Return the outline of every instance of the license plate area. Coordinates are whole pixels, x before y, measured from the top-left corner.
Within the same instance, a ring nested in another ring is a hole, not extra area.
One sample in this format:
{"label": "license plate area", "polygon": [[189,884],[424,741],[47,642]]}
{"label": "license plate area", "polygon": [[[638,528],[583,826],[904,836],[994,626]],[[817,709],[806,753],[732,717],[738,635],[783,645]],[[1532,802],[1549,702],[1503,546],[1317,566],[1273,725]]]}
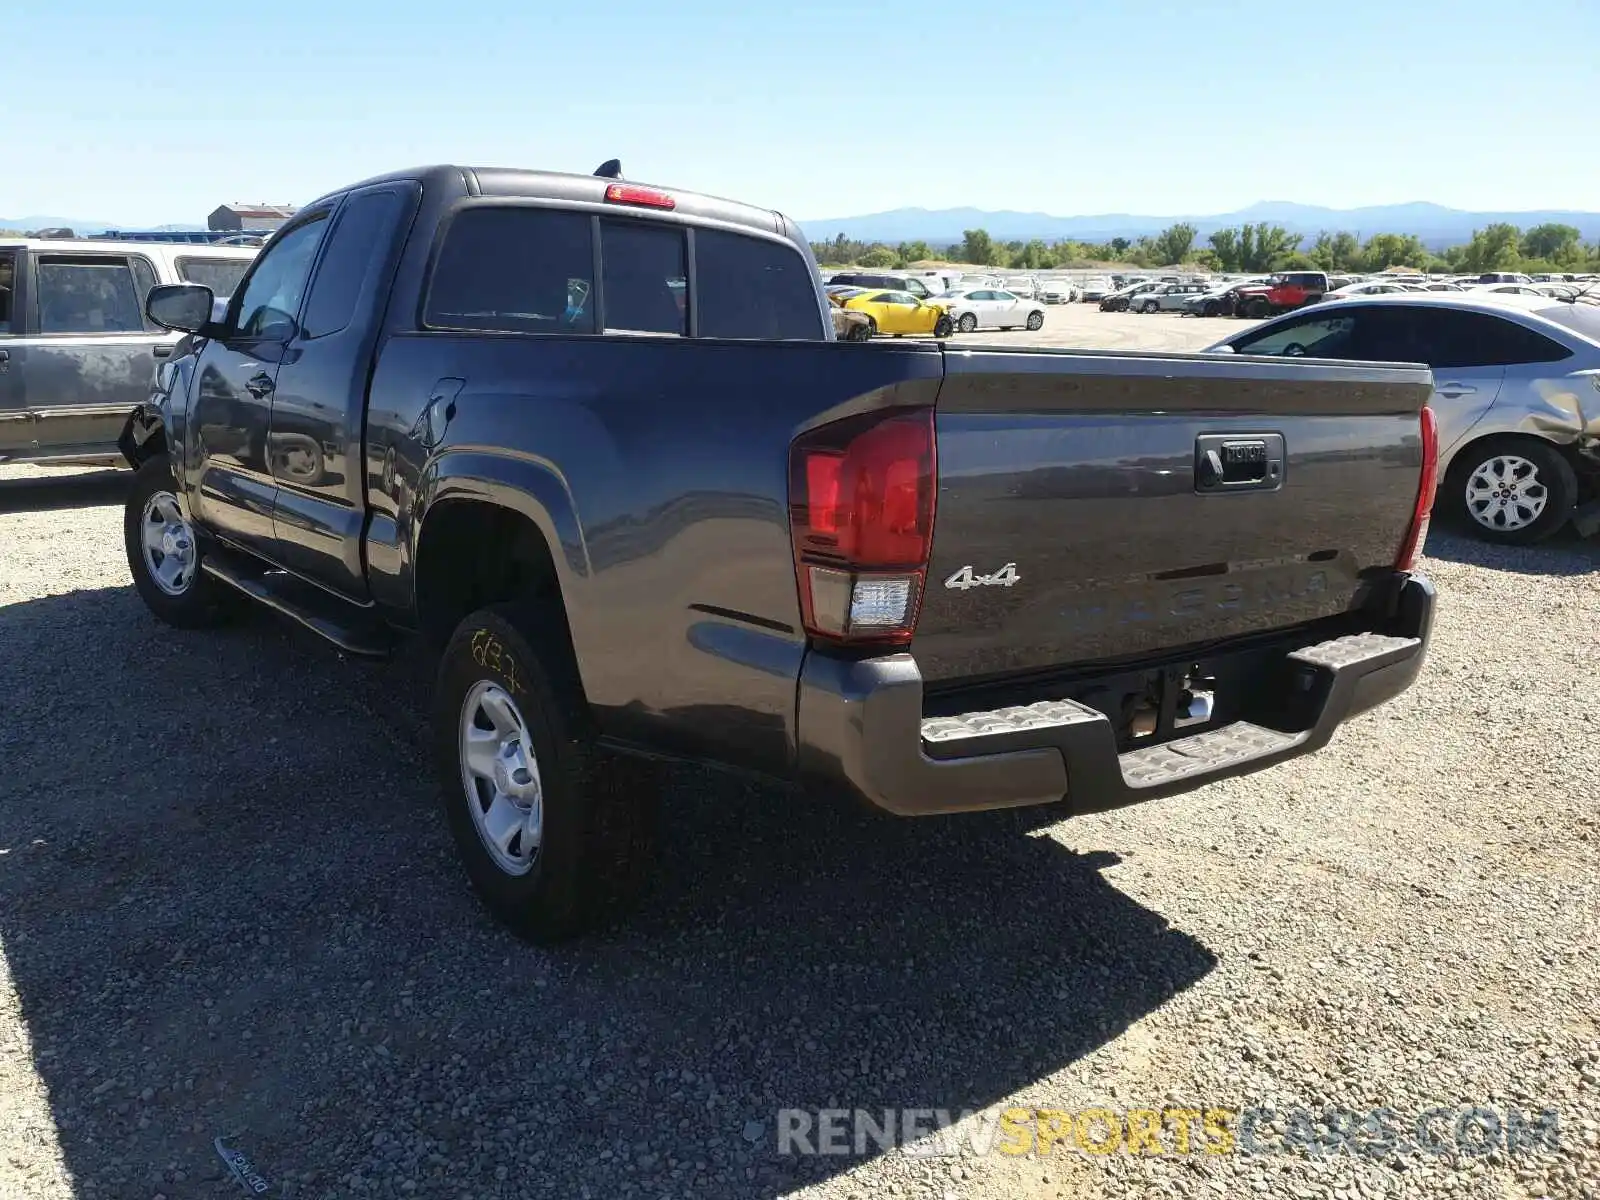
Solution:
{"label": "license plate area", "polygon": [[1284,438],[1278,433],[1255,434],[1201,434],[1196,439],[1194,470],[1194,490],[1201,495],[1248,491],[1274,491],[1282,487],[1286,467]]}

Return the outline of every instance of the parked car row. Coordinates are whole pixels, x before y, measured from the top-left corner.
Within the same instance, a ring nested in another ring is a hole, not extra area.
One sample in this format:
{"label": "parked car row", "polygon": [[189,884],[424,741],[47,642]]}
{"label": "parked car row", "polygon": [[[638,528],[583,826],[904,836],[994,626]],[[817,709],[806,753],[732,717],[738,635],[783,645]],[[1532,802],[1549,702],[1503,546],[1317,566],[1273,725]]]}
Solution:
{"label": "parked car row", "polygon": [[972,332],[982,328],[1006,330],[1022,328],[1035,332],[1044,326],[1044,303],[997,287],[953,288],[924,299],[908,291],[830,283],[824,290],[833,309],[848,315],[834,318],[836,338],[863,341],[877,335],[950,337],[955,332]]}

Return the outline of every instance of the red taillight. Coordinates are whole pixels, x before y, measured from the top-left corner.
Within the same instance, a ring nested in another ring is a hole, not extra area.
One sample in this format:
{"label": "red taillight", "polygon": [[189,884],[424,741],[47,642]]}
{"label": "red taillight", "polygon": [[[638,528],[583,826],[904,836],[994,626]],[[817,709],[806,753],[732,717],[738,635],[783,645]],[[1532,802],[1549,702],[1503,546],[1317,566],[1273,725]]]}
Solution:
{"label": "red taillight", "polygon": [[1432,504],[1437,483],[1438,449],[1437,419],[1431,407],[1424,406],[1420,415],[1420,427],[1422,460],[1419,484],[1412,520],[1395,559],[1395,569],[1402,571],[1412,570],[1428,532]]}
{"label": "red taillight", "polygon": [[625,184],[612,184],[607,186],[604,195],[605,202],[670,210],[675,208],[675,200],[671,195],[651,189]]}
{"label": "red taillight", "polygon": [[931,545],[937,481],[933,409],[898,409],[875,412],[831,423],[799,436],[790,449],[790,522],[804,625],[811,636],[837,642],[903,644],[910,641],[916,624]]}

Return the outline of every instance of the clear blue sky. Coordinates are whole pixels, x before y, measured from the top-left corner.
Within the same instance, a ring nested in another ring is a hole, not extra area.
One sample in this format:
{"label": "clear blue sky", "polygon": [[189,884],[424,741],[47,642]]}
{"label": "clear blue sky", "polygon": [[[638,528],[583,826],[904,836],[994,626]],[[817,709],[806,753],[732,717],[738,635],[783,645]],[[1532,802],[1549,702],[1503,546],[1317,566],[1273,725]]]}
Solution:
{"label": "clear blue sky", "polygon": [[460,0],[453,4],[404,0],[277,0],[261,5],[59,0],[8,14],[0,216],[53,215],[131,223],[198,222],[221,201],[296,202],[382,170],[440,160],[586,171],[619,155],[630,177],[734,196],[810,219],[912,206],[1035,209],[1060,214],[1222,212],[1269,198],[1343,207],[1424,199],[1469,209],[1600,208],[1600,0],[982,0],[978,3],[818,0],[802,5],[722,0]]}

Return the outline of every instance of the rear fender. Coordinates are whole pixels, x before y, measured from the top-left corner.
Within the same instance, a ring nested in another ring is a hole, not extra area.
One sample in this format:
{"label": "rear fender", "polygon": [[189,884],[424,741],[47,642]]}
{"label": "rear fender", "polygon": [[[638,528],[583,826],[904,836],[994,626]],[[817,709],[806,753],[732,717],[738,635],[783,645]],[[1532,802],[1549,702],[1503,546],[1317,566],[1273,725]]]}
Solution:
{"label": "rear fender", "polygon": [[417,612],[417,552],[430,511],[442,501],[463,499],[499,506],[528,518],[544,539],[554,565],[561,598],[567,612],[580,674],[587,660],[584,649],[593,645],[592,625],[586,618],[584,596],[592,572],[575,501],[564,477],[555,464],[538,456],[474,447],[444,451],[428,462],[418,480],[415,507],[407,529],[399,531],[404,544],[401,560],[409,577],[395,582],[409,599],[411,613]]}

